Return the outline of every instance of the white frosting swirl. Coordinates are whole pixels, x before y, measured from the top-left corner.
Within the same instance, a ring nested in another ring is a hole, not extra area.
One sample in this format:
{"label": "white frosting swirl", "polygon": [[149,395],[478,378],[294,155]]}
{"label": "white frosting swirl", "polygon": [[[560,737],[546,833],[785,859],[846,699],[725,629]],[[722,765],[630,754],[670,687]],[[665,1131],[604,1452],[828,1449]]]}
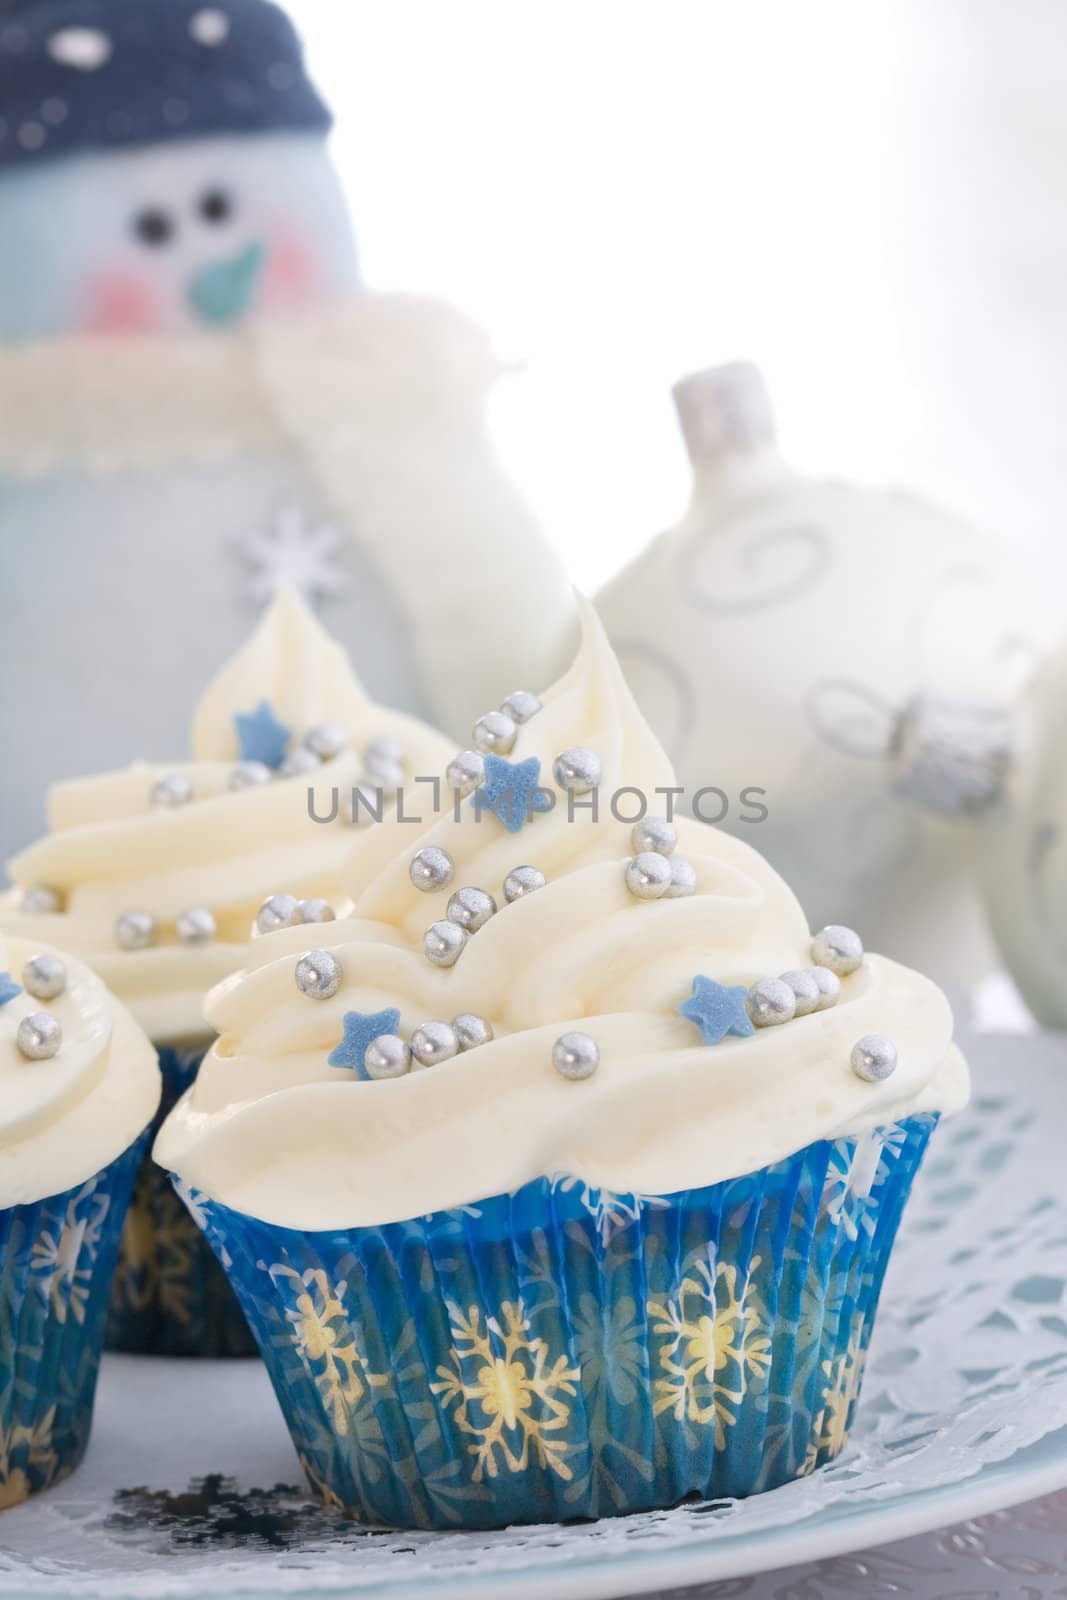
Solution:
{"label": "white frosting swirl", "polygon": [[[362,777],[362,752],[372,739],[390,735],[403,747],[406,775],[438,773],[449,753],[444,741],[416,719],[369,703],[353,676],[347,657],[292,593],[282,593],[250,639],[208,688],[195,715],[192,763],[166,766],[139,764],[120,772],[58,784],[49,795],[50,835],[15,858],[7,868],[17,891],[42,884],[60,893],[62,912],[41,917],[20,911],[18,892],[0,908],[0,926],[27,937],[58,941],[88,962],[131,1009],[157,1044],[205,1035],[202,1008],[207,991],[242,962],[254,915],[267,896],[277,892],[336,900],[342,866],[364,837],[339,819],[328,825],[310,820],[307,793],[314,786],[316,815],[329,816],[334,787],[343,798]],[[231,791],[229,784],[240,751],[234,716],[254,711],[264,700],[297,742],[316,724],[336,721],[349,737],[349,748],[312,774]],[[159,941],[149,949],[124,952],[115,941],[115,919],[128,910],[148,911],[160,925]],[[204,945],[183,945],[175,933],[175,920],[185,909],[202,906],[213,912],[218,935]],[[174,808],[152,806],[153,783],[171,771],[184,775],[193,787],[193,802]]]}
{"label": "white frosting swirl", "polygon": [[[572,744],[588,745],[603,761],[599,818],[580,808],[571,820],[565,799],[514,835],[467,803],[420,828],[396,824],[377,829],[352,871],[353,919],[328,929],[292,929],[252,946],[252,966],[214,991],[208,1013],[222,1035],[156,1142],[156,1159],[212,1198],[276,1224],[313,1229],[387,1222],[483,1199],[542,1175],[566,1174],[617,1190],[658,1194],[726,1179],[782,1158],[818,1138],[860,1131],[918,1110],[959,1108],[968,1092],[966,1067],[953,1045],[949,1004],[928,980],[873,955],[844,983],[838,1007],[709,1048],[677,1010],[697,973],[734,986],[811,964],[810,934],[794,896],[754,849],[710,827],[683,820],[678,851],[696,868],[697,892],[689,898],[638,901],[624,885],[631,829],[611,814],[609,801],[624,784],[638,787],[660,811],[654,789],[673,785],[670,766],[632,701],[597,619],[584,607],[582,648],[574,666],[521,731],[512,760],[536,756],[548,785],[555,755]],[[396,1006],[404,1037],[424,1021],[473,1012],[491,1021],[495,1040],[434,1068],[389,1081],[366,1082],[327,1064],[348,1012],[372,1013]],[[502,906],[448,970],[434,967],[422,951],[422,933],[445,909],[450,889],[424,894],[409,879],[411,857],[431,841],[448,849],[456,864],[454,884],[487,889]],[[300,951],[315,942],[337,952],[346,977],[333,999],[314,1001],[296,990],[293,970]],[[851,1045],[870,1031],[890,1034],[900,1050],[897,1072],[881,1084],[862,1082],[849,1068]],[[592,1034],[601,1049],[599,1071],[581,1083],[563,1079],[552,1066],[552,1043],[571,1029]],[[547,886],[505,906],[500,885],[510,869],[528,862],[546,873]]]}
{"label": "white frosting swirl", "polygon": [[[81,961],[32,941],[0,936],[0,971],[19,984],[24,967],[36,954],[58,955],[66,969],[66,987],[59,997],[42,1003],[24,990],[0,1007],[0,1210],[58,1195],[88,1180],[122,1153],[149,1124],[160,1101],[161,1079],[155,1051],[129,1013]],[[27,1060],[16,1046],[17,1029],[23,1019],[42,1010],[52,1016],[63,1030],[59,1052],[49,1060]]]}

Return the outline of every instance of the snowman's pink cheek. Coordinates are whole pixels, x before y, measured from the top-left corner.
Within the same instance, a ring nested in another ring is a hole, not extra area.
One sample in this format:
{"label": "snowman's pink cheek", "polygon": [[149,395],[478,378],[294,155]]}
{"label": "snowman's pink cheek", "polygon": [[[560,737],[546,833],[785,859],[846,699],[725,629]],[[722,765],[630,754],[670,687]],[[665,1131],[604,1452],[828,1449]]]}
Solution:
{"label": "snowman's pink cheek", "polygon": [[82,323],[84,331],[105,334],[131,334],[148,332],[160,328],[165,320],[165,311],[157,287],[143,276],[127,270],[114,270],[100,274],[90,283]]}
{"label": "snowman's pink cheek", "polygon": [[269,242],[266,272],[263,287],[263,298],[268,306],[298,306],[314,298],[320,289],[322,277],[314,250],[306,240],[298,234],[282,232],[274,235]]}

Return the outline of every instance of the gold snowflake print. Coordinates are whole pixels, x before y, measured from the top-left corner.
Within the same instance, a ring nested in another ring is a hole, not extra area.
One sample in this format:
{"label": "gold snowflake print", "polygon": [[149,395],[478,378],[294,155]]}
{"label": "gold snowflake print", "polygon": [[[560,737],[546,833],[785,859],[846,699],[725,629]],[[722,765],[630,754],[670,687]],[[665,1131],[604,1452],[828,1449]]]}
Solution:
{"label": "gold snowflake print", "polygon": [[94,1265],[102,1228],[110,1206],[109,1196],[92,1194],[94,1179],[69,1201],[61,1224],[53,1229],[43,1229],[32,1250],[30,1270],[41,1275],[40,1283],[58,1321],[65,1324],[68,1315],[79,1324],[83,1323],[91,1285]]}
{"label": "gold snowflake print", "polygon": [[[675,1420],[714,1425],[716,1448],[725,1448],[725,1430],[736,1422],[738,1409],[753,1379],[765,1376],[771,1364],[771,1343],[747,1283],[739,1290],[736,1266],[700,1261],[681,1281],[676,1297],[649,1301],[648,1309],[654,1332],[664,1341],[659,1350],[659,1364],[664,1375],[653,1382],[653,1415],[669,1412]],[[752,1259],[751,1268],[759,1266],[759,1258]]]}
{"label": "gold snowflake print", "polygon": [[347,1283],[331,1284],[324,1268],[309,1268],[301,1274],[290,1266],[276,1265],[270,1268],[271,1279],[292,1297],[285,1307],[285,1317],[298,1352],[328,1411],[333,1427],[339,1436],[347,1436],[353,1416],[372,1390],[389,1386],[392,1380],[388,1373],[371,1373],[357,1344],[353,1326],[343,1303]]}
{"label": "gold snowflake print", "polygon": [[[53,1406],[35,1426],[13,1425],[6,1430],[0,1429],[0,1510],[17,1504],[26,1499],[33,1490],[45,1487],[52,1482],[58,1469],[58,1457],[51,1446],[56,1410]],[[26,1467],[37,1468],[32,1482]],[[23,1464],[12,1465],[13,1458],[19,1458]]]}
{"label": "gold snowflake print", "polygon": [[547,1341],[530,1333],[520,1304],[505,1302],[498,1317],[486,1317],[484,1325],[479,1307],[472,1306],[466,1316],[456,1305],[449,1305],[453,1343],[451,1368],[439,1365],[432,1393],[442,1396],[445,1407],[454,1404],[458,1429],[472,1440],[468,1451],[475,1459],[473,1482],[496,1477],[501,1467],[515,1473],[526,1469],[532,1453],[539,1466],[570,1482],[573,1474],[566,1460],[568,1444],[564,1434],[570,1419],[569,1397],[574,1397],[580,1374],[564,1354],[551,1363]]}
{"label": "gold snowflake print", "polygon": [[846,1443],[849,1417],[861,1385],[866,1354],[863,1344],[863,1318],[858,1318],[854,1327],[846,1349],[837,1359],[823,1362],[820,1369],[825,1380],[820,1408],[813,1417],[808,1451],[797,1476],[804,1476],[812,1472],[821,1461],[835,1457]]}

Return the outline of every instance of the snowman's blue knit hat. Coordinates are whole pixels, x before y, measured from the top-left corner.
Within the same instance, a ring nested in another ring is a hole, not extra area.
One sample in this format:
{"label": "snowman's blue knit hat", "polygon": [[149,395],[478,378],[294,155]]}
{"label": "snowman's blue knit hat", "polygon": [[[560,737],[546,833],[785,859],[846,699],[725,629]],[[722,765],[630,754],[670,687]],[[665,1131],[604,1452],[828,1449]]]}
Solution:
{"label": "snowman's blue knit hat", "polygon": [[332,116],[307,75],[300,41],[288,16],[269,0],[0,0],[0,169],[88,150],[108,150],[216,135],[329,129]]}

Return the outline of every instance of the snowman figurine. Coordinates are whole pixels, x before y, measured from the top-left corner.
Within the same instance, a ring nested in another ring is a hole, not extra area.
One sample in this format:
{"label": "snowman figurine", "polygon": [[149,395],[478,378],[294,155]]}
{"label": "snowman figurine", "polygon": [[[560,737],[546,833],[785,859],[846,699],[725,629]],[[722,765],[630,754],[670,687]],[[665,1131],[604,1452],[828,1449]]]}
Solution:
{"label": "snowman figurine", "polygon": [[501,369],[482,334],[452,308],[417,297],[369,293],[361,284],[350,222],[326,143],[331,117],[306,73],[300,43],[285,13],[266,0],[0,0],[0,658],[6,683],[0,726],[12,769],[0,811],[0,851],[5,855],[37,832],[46,784],[73,773],[161,755],[172,745],[191,689],[223,661],[282,584],[297,588],[345,645],[374,697],[439,721],[463,738],[483,707],[483,680],[534,686],[551,681],[568,657],[574,603],[563,568],[499,464],[488,433],[486,400]]}
{"label": "snowman figurine", "polygon": [[607,586],[597,602],[637,698],[668,746],[690,808],[753,843],[792,884],[813,926],[831,922],[853,925],[868,944],[929,971],[951,989],[970,985],[996,964],[981,905],[978,865],[984,818],[996,807],[1015,759],[1011,712],[1056,636],[1059,618],[1016,560],[949,516],[908,495],[805,479],[778,452],[770,397],[757,369],[740,362],[685,378],[674,391],[695,477],[691,502],[685,517]]}

